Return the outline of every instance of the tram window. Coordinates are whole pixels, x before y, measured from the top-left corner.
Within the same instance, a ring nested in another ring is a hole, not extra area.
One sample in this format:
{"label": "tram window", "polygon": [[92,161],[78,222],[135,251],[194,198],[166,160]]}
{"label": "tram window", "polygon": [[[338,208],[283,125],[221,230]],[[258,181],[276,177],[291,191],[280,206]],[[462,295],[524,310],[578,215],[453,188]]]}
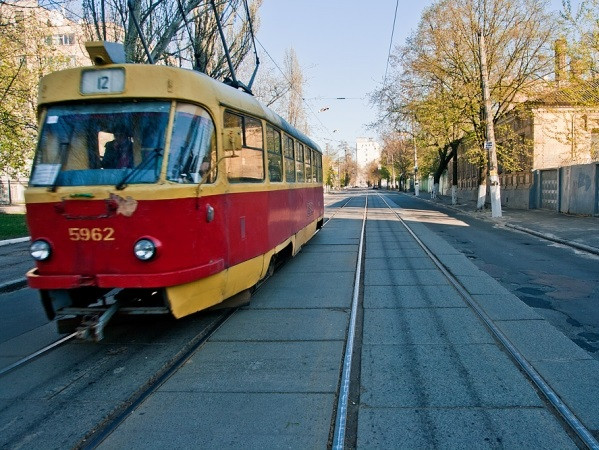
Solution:
{"label": "tram window", "polygon": [[244,182],[260,182],[264,180],[263,139],[261,121],[250,117],[225,111],[224,118],[224,137],[227,154],[225,156],[227,176],[229,181],[233,183]]}
{"label": "tram window", "polygon": [[315,151],[315,155],[317,167],[317,171],[316,172],[317,177],[316,181],[321,184],[323,180],[322,165],[322,155],[319,153]]}
{"label": "tram window", "polygon": [[268,157],[268,164],[269,178],[271,182],[282,182],[282,162],[281,139],[281,135],[279,131],[268,125],[267,124],[266,133]]}
{"label": "tram window", "polygon": [[305,181],[308,182],[312,182],[312,174],[311,149],[307,147],[305,147]]}
{"label": "tram window", "polygon": [[304,175],[305,177],[304,166],[304,146],[298,142],[296,145],[296,176],[297,182],[304,182],[305,180]]}
{"label": "tram window", "polygon": [[177,105],[172,133],[167,172],[167,180],[182,183],[213,183],[216,175],[212,169],[215,165],[215,129],[212,119],[206,111],[199,106],[181,103]]}
{"label": "tram window", "polygon": [[312,155],[312,183],[316,183],[318,180],[318,154],[315,150],[311,149],[310,148],[310,152]]}
{"label": "tram window", "polygon": [[[162,163],[162,152],[164,148],[165,134],[170,106],[169,102],[118,102],[113,103],[100,103],[73,104],[49,107],[45,113],[29,185],[36,186],[51,186],[118,185],[126,176],[127,184],[146,183],[153,183],[157,181]],[[142,146],[151,146],[149,161],[145,157]],[[117,134],[123,133],[122,143],[117,144]],[[116,153],[120,148],[123,152],[117,156]],[[153,133],[147,133],[151,129]]]}
{"label": "tram window", "polygon": [[295,182],[296,179],[295,172],[294,142],[293,139],[285,135],[284,142],[285,170],[285,177],[287,182]]}

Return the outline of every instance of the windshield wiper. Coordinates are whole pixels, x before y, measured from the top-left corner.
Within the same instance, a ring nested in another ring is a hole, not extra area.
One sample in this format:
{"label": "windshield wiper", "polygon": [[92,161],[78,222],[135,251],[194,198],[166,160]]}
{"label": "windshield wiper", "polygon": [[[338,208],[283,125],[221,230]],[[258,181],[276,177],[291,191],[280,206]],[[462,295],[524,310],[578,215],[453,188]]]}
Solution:
{"label": "windshield wiper", "polygon": [[137,174],[140,170],[144,168],[152,161],[163,155],[162,154],[162,148],[154,148],[153,153],[144,160],[137,166],[127,173],[123,179],[115,186],[117,190],[122,190],[127,186],[127,182],[131,180],[135,174]]}

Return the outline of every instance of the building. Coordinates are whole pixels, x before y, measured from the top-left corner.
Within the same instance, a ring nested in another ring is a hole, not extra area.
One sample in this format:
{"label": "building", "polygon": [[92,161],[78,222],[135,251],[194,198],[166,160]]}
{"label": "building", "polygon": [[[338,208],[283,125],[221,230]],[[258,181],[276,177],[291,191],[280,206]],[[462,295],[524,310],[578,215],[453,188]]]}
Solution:
{"label": "building", "polygon": [[358,137],[356,140],[356,157],[358,168],[358,177],[357,184],[360,186],[367,186],[367,180],[363,172],[367,165],[373,161],[377,161],[380,157],[381,151],[381,145],[374,138],[364,137]]}
{"label": "building", "polygon": [[[523,102],[496,125],[497,146],[513,147],[515,155],[520,158],[521,170],[517,172],[503,171],[500,163],[501,200],[503,205],[524,209],[533,208],[542,208],[572,213],[595,214],[599,212],[599,81],[579,81],[545,88],[543,92]],[[458,157],[458,181],[459,197],[473,200],[477,197],[479,169],[464,158]],[[459,156],[464,154],[472,143],[464,142],[458,151]],[[453,168],[449,165],[449,180]]]}
{"label": "building", "polygon": [[[22,115],[29,123],[35,123],[35,101],[37,97],[37,82],[40,77],[50,72],[80,65],[90,65],[89,57],[84,46],[84,31],[82,25],[68,18],[58,9],[50,9],[40,6],[36,0],[19,0],[0,3],[0,25],[2,32],[0,39],[0,61],[3,68],[3,76],[0,80],[0,87],[4,93],[2,110],[9,116],[14,111],[18,111],[17,115]],[[28,181],[24,173],[19,178],[10,178],[6,167],[0,167],[0,204],[24,203],[23,192]]]}
{"label": "building", "polygon": [[25,56],[29,65],[37,58],[42,58],[46,64],[60,68],[89,64],[89,59],[84,45],[85,39],[83,26],[79,23],[69,19],[61,10],[47,8],[39,5],[37,0],[18,0],[13,2],[1,3],[0,8],[0,20],[3,25],[23,26],[25,31],[20,40],[21,48],[23,55],[14,55],[19,57]]}

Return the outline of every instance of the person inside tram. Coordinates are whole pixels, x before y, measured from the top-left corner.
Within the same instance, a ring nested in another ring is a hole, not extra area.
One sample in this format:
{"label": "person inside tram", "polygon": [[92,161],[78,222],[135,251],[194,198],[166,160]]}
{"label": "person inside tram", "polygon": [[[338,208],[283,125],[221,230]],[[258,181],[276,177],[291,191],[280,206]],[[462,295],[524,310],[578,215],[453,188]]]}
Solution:
{"label": "person inside tram", "polygon": [[133,168],[134,164],[133,147],[133,143],[125,128],[116,128],[114,132],[114,139],[106,143],[105,150],[102,162],[102,166],[107,169]]}

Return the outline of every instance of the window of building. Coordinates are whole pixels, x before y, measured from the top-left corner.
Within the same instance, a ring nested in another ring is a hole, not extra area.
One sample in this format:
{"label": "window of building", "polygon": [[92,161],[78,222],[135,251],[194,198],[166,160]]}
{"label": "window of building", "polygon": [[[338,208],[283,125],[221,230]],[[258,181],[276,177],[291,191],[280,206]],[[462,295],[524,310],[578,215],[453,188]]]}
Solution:
{"label": "window of building", "polygon": [[283,165],[282,160],[281,137],[280,132],[271,126],[267,125],[266,131],[268,159],[268,166],[269,178],[271,182],[281,182],[283,174],[282,175]]}
{"label": "window of building", "polygon": [[295,173],[295,165],[294,146],[294,142],[292,138],[285,136],[284,141],[284,146],[285,168],[285,177],[287,182],[295,182],[296,178]]}
{"label": "window of building", "polygon": [[226,111],[224,115],[224,147],[226,152],[225,156],[227,176],[230,182],[236,183],[241,182],[260,182],[264,180],[263,144],[262,125],[261,121],[251,117]]}

